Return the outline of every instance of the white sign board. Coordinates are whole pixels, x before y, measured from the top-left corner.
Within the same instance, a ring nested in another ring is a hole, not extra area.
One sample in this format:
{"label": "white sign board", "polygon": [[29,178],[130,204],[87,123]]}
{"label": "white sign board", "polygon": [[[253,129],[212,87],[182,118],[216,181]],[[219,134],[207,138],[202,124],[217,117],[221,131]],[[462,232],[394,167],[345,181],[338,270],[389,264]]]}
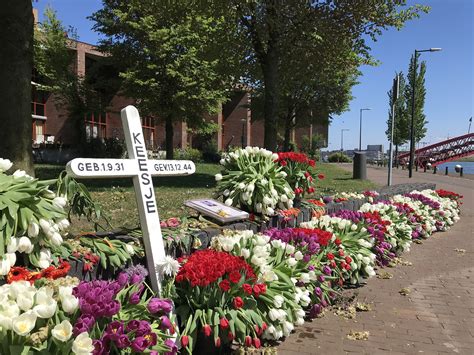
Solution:
{"label": "white sign board", "polygon": [[144,137],[138,111],[134,106],[128,106],[121,110],[121,116],[129,159],[74,159],[68,163],[66,169],[71,176],[78,178],[99,178],[122,177],[133,177],[134,186],[146,255],[147,263],[153,290],[160,293],[162,276],[158,270],[158,265],[165,259],[165,252],[153,185],[152,176],[165,176],[188,175],[195,172],[195,166],[193,162],[184,160],[148,160]]}
{"label": "white sign board", "polygon": [[239,220],[249,219],[249,214],[241,210],[226,205],[218,201],[211,199],[198,199],[196,200],[189,200],[185,202],[185,206],[192,208],[222,223],[227,223]]}

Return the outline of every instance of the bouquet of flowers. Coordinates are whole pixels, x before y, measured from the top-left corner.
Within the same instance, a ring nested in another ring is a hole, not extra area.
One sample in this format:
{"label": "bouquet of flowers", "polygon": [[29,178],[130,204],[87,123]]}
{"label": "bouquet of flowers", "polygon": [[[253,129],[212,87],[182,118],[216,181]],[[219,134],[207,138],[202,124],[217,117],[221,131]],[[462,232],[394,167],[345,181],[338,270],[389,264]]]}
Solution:
{"label": "bouquet of flowers", "polygon": [[270,151],[256,147],[247,147],[244,149],[239,149],[234,152],[226,153],[220,162],[224,168],[221,174],[216,174],[215,178],[217,182],[217,195],[223,197],[226,205],[231,206],[238,206],[242,209],[254,213],[269,216],[274,215],[276,207],[284,209],[293,207],[294,192],[286,180],[287,174],[282,168],[273,162],[279,157]]}
{"label": "bouquet of flowers", "polygon": [[242,344],[260,346],[257,329],[264,327],[264,323],[257,310],[257,299],[266,293],[266,284],[258,282],[253,268],[242,258],[222,251],[208,250],[194,252],[191,256],[178,259],[182,266],[175,278],[176,294],[177,292],[176,312],[185,323],[181,336],[181,344],[191,354],[201,333],[206,338],[212,338],[216,348],[230,343],[235,339]]}
{"label": "bouquet of flowers", "polygon": [[[287,179],[296,196],[303,197],[305,193],[312,193],[315,191],[313,185],[316,177],[312,169],[315,165],[315,160],[309,159],[307,155],[303,153],[287,152],[282,152],[278,154],[277,162],[283,169],[283,170],[287,175]],[[321,173],[317,177],[321,179],[325,178]]]}
{"label": "bouquet of flowers", "polygon": [[24,171],[18,170],[11,175],[4,174],[13,164],[8,160],[0,158],[0,270],[0,275],[7,275],[16,262],[16,252],[26,254],[26,259],[31,265],[42,268],[47,268],[53,260],[50,249],[59,247],[63,242],[63,238],[69,225],[65,208],[67,201],[64,197],[58,196],[47,188],[53,181],[40,181],[29,176]]}

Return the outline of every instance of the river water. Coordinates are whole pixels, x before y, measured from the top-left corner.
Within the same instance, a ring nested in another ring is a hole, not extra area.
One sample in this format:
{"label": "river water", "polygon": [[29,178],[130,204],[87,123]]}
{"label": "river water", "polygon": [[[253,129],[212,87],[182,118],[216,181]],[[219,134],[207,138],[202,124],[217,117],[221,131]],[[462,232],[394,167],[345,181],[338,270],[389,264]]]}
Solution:
{"label": "river water", "polygon": [[474,174],[474,162],[459,162],[451,161],[453,162],[449,162],[438,165],[438,171],[440,172],[444,172],[447,165],[449,173],[455,173],[455,165],[461,165],[463,168],[463,173],[466,174]]}

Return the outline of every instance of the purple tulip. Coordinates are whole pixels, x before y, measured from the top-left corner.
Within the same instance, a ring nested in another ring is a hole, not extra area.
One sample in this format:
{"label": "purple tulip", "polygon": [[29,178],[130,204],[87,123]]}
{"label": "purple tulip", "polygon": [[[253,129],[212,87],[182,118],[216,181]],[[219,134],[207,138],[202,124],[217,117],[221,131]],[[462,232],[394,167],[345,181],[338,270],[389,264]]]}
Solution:
{"label": "purple tulip", "polygon": [[173,328],[172,324],[170,320],[167,316],[161,316],[160,318],[161,322],[159,328],[164,331],[165,331]]}
{"label": "purple tulip", "polygon": [[152,298],[151,298],[147,306],[147,310],[148,309],[150,313],[155,314],[160,312],[166,314],[170,313],[172,309],[173,305],[172,301],[166,299]]}
{"label": "purple tulip", "polygon": [[169,350],[171,351],[165,352],[165,355],[176,355],[178,351],[178,350],[177,346],[173,340],[169,339],[167,339],[166,341],[165,339],[164,345],[171,349]]}

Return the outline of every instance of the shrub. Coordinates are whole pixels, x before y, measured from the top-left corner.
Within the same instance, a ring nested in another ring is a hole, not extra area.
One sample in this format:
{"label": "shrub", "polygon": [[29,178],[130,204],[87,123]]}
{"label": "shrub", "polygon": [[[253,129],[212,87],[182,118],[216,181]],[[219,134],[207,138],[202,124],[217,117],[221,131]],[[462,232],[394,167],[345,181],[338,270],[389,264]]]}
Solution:
{"label": "shrub", "polygon": [[184,149],[175,149],[174,152],[174,158],[180,160],[190,160],[194,162],[201,162],[202,160],[202,155],[201,151],[198,150],[193,148],[186,148]]}
{"label": "shrub", "polygon": [[351,162],[351,159],[346,155],[340,152],[336,152],[329,155],[328,160],[330,162],[341,162],[346,163]]}

